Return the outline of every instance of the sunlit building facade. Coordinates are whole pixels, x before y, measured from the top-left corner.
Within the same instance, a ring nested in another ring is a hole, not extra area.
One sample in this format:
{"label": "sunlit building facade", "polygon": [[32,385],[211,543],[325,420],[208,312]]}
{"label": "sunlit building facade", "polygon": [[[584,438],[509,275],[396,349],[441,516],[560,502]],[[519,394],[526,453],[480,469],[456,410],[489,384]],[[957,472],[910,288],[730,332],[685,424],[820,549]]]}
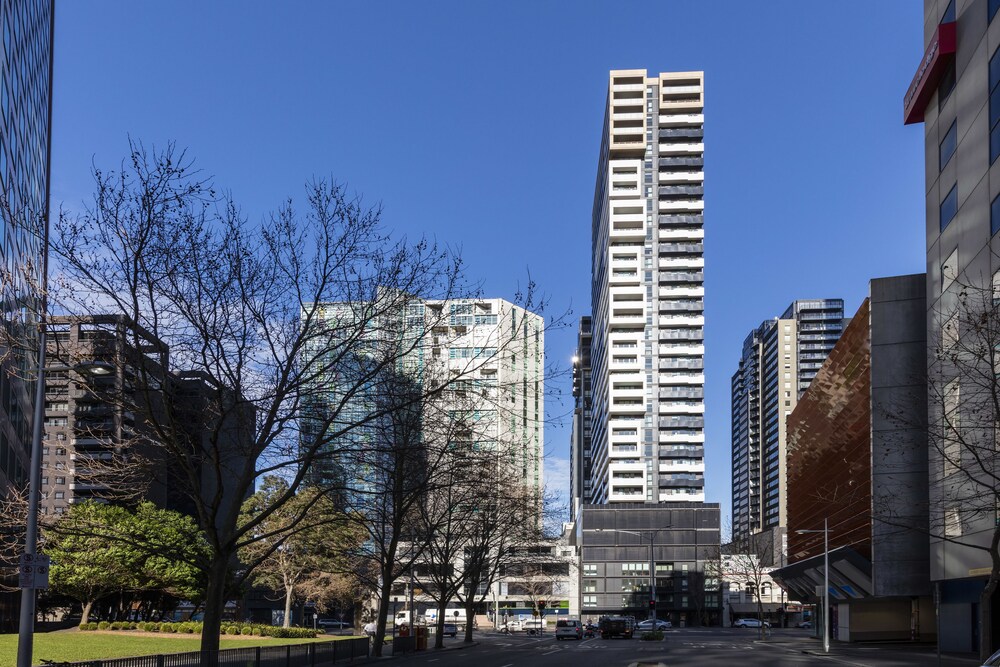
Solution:
{"label": "sunlit building facade", "polygon": [[650,76],[642,69],[610,71],[592,219],[592,495],[593,504],[704,501],[704,386],[703,121],[703,72],[671,72]]}

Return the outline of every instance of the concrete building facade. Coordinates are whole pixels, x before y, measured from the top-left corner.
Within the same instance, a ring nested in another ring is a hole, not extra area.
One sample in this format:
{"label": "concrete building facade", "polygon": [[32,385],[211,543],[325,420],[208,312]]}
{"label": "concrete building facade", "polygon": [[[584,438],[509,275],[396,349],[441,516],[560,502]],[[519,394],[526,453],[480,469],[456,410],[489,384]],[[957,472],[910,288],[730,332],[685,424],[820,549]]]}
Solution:
{"label": "concrete building facade", "polygon": [[[924,274],[871,280],[868,298],[864,301],[788,419],[788,565],[769,573],[793,598],[816,605],[820,632],[824,621],[830,623],[832,637],[844,641],[932,639],[936,634],[928,568],[928,526],[926,398],[925,278]],[[823,610],[824,554],[824,524],[829,527],[830,609]]]}
{"label": "concrete building facade", "polygon": [[786,486],[787,434],[786,420],[840,336],[843,326],[843,301],[838,298],[794,301],[780,317],[765,321],[747,336],[737,370],[732,377],[731,411],[732,417],[732,489],[734,538],[766,532],[773,532],[774,556],[783,553],[783,528],[787,525]]}
{"label": "concrete building facade", "polygon": [[646,70],[613,70],[610,74],[592,217],[592,503],[687,502],[704,500],[704,306],[703,201],[704,163],[703,72],[678,72],[647,76]]}
{"label": "concrete building facade", "polygon": [[[973,438],[976,415],[987,415],[978,426],[991,429],[997,415],[977,411],[975,374],[948,359],[960,339],[964,349],[974,345],[976,323],[961,324],[973,299],[988,309],[991,290],[994,305],[1000,280],[1000,87],[1000,5],[994,0],[923,0],[923,56],[915,66],[916,73],[903,99],[904,123],[923,123],[925,158],[928,376],[928,416],[931,426],[930,494],[931,504],[931,577],[940,591],[943,650],[976,650],[983,632],[979,622],[980,596],[991,566],[988,553],[972,547],[988,545],[996,527],[995,504],[1000,495],[991,483],[969,482],[967,460],[951,454],[949,443]],[[1000,647],[1000,599],[994,595],[991,605],[993,619],[991,651]],[[959,438],[952,438],[946,425],[959,416],[963,425]],[[977,498],[986,498],[993,509],[978,507]],[[971,452],[976,448],[967,442],[957,449]],[[975,487],[975,497],[967,497],[970,486]],[[990,465],[996,465],[995,454],[990,454]]]}
{"label": "concrete building facade", "polygon": [[711,503],[672,503],[659,505],[639,504],[632,505],[610,504],[585,506],[577,527],[577,544],[580,551],[580,611],[583,619],[596,621],[602,615],[630,615],[642,620],[651,614],[651,580],[655,582],[655,614],[658,619],[668,619],[677,627],[721,624],[722,615],[721,579],[718,566],[720,536],[719,505]]}

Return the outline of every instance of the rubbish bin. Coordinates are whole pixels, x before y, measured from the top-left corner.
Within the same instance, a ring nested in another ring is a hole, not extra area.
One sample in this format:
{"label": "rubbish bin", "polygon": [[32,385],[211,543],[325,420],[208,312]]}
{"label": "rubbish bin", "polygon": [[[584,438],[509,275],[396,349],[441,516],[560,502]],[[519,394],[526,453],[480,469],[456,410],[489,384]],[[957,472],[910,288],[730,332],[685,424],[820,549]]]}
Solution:
{"label": "rubbish bin", "polygon": [[415,632],[415,637],[416,643],[415,650],[419,651],[427,649],[428,639],[428,630],[426,626],[417,626],[414,628]]}

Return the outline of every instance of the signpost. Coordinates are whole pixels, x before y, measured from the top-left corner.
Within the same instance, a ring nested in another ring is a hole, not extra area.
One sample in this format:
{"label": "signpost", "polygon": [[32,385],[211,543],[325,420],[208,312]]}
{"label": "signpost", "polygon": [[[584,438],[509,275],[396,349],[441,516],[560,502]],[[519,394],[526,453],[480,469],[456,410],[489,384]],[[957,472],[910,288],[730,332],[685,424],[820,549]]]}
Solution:
{"label": "signpost", "polygon": [[19,587],[23,589],[47,589],[49,586],[49,577],[50,557],[46,555],[25,553],[21,554],[19,568]]}

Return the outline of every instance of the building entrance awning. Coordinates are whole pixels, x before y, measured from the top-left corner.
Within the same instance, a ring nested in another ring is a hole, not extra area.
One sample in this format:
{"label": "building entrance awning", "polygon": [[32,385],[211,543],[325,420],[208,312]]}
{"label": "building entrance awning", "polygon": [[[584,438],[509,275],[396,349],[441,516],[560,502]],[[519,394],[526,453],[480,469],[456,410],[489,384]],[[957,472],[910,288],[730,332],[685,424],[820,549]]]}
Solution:
{"label": "building entrance awning", "polygon": [[[829,595],[831,600],[840,600],[859,599],[872,596],[871,562],[851,547],[840,547],[829,552],[830,571],[829,576]],[[824,579],[824,557],[822,554],[811,558],[795,562],[770,572],[771,579],[788,592],[789,596],[804,602],[817,603],[822,597],[822,590]]]}

